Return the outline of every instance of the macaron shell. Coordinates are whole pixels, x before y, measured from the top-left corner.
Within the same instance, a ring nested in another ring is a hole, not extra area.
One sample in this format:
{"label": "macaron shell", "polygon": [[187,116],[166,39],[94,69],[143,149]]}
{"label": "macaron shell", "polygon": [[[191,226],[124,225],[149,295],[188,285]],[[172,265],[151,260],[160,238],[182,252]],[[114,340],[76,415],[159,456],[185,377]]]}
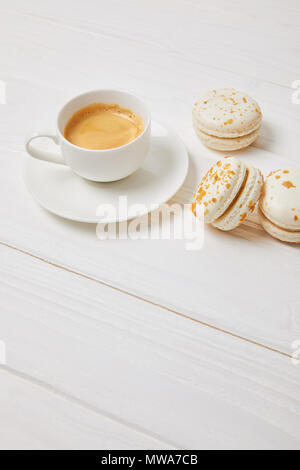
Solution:
{"label": "macaron shell", "polygon": [[240,137],[251,133],[260,127],[262,118],[262,112],[257,102],[248,95],[240,91],[233,89],[223,88],[225,89],[214,90],[209,92],[195,103],[193,111],[193,124],[196,131],[201,131],[217,137]]}
{"label": "macaron shell", "polygon": [[204,217],[205,223],[211,223],[219,218],[227,209],[238,193],[244,181],[247,166],[235,157],[226,157],[218,161],[214,166],[213,165],[202,180],[195,195],[194,201],[192,205],[192,209],[195,215],[197,215],[197,205],[202,205],[204,209]]}
{"label": "macaron shell", "polygon": [[273,237],[282,241],[292,243],[299,243],[300,245],[300,230],[298,231],[290,231],[281,228],[272,223],[272,222],[265,217],[260,208],[259,210],[260,220],[262,225],[266,232],[270,234]]}
{"label": "macaron shell", "polygon": [[258,137],[259,133],[259,128],[253,132],[247,135],[239,137],[233,138],[225,138],[217,137],[210,135],[204,133],[204,132],[196,130],[196,132],[201,141],[208,147],[214,150],[223,151],[233,151],[242,149],[247,147],[253,143]]}
{"label": "macaron shell", "polygon": [[213,223],[213,226],[224,231],[232,230],[237,227],[253,212],[261,194],[264,180],[260,170],[250,166],[247,170],[246,180],[239,195],[223,216]]}
{"label": "macaron shell", "polygon": [[267,219],[277,226],[284,229],[300,231],[300,169],[293,169],[289,170],[279,170],[271,173],[266,180],[264,185],[260,206],[261,210]]}

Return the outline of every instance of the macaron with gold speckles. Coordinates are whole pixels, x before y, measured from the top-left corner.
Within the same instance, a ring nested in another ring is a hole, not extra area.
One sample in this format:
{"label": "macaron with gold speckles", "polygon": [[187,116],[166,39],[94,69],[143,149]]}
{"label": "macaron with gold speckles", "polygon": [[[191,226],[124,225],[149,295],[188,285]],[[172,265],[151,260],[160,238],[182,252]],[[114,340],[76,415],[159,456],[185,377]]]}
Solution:
{"label": "macaron with gold speckles", "polygon": [[245,93],[231,88],[222,88],[224,89],[213,90],[209,92],[196,102],[193,109],[193,125],[196,133],[202,142],[207,146],[213,149],[221,151],[231,151],[241,149],[250,145],[257,139],[261,125],[262,119],[262,113],[259,104],[251,97]]}
{"label": "macaron with gold speckles", "polygon": [[211,224],[217,228],[226,231],[231,230],[239,226],[249,215],[254,209],[260,197],[264,181],[263,176],[260,171],[254,167],[247,165],[235,157],[225,157],[212,166],[202,180],[195,194],[192,206],[192,210],[195,216],[204,215],[204,221]]}
{"label": "macaron with gold speckles", "polygon": [[278,170],[273,172],[267,177],[264,185],[259,207],[261,222],[265,230],[272,236],[282,241],[293,243],[300,243],[300,169],[283,170]]}

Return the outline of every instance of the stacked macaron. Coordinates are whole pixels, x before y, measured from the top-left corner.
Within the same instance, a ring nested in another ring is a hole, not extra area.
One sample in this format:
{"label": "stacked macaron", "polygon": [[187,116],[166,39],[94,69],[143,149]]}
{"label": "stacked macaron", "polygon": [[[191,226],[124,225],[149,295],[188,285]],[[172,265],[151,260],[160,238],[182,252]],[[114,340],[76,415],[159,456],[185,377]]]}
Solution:
{"label": "stacked macaron", "polygon": [[280,170],[272,172],[267,178],[263,188],[262,196],[260,200],[259,211],[262,225],[267,232],[274,237],[280,240],[288,242],[300,243],[300,169],[294,169],[292,170]]}
{"label": "stacked macaron", "polygon": [[[204,217],[204,221],[223,231],[231,230],[239,226],[255,208],[256,204],[260,200],[259,211],[262,224],[265,230],[274,237],[283,241],[300,243],[300,169],[288,170],[279,170],[271,173],[265,182],[262,174],[259,169],[247,165],[235,157],[225,157],[212,166],[199,185],[192,204],[192,210],[196,216]],[[252,144],[258,136],[262,120],[262,112],[257,102],[248,95],[235,89],[225,88],[209,92],[195,103],[193,111],[193,123],[196,133],[205,145],[216,150],[231,151],[244,148]]]}
{"label": "stacked macaron", "polygon": [[192,211],[196,216],[204,213],[204,221],[211,224],[217,228],[226,231],[231,230],[239,226],[248,216],[254,209],[260,197],[263,185],[263,177],[260,170],[246,164],[234,157],[225,157],[212,166],[202,180],[195,194],[194,200],[192,204]]}
{"label": "stacked macaron", "polygon": [[262,112],[257,102],[253,98],[242,92],[228,87],[223,89],[213,90],[209,92],[195,103],[193,110],[193,123],[195,131],[203,143],[207,146],[213,149],[223,151],[231,151],[241,149],[250,145],[257,139],[262,119]]}

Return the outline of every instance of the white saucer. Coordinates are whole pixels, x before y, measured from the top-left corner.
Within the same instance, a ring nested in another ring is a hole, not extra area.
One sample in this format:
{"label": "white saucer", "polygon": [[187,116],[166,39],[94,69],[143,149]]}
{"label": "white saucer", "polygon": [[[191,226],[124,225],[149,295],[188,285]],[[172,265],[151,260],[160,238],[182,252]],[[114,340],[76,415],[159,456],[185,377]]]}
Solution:
{"label": "white saucer", "polygon": [[[86,223],[111,222],[120,222],[132,218],[135,214],[126,214],[118,213],[119,203],[119,196],[127,196],[127,205],[140,204],[145,206],[140,208],[139,215],[145,215],[170,199],[182,185],[188,172],[188,156],[185,148],[178,136],[160,124],[152,120],[152,141],[150,151],[143,166],[131,176],[119,181],[108,183],[99,183],[87,181],[76,175],[67,167],[63,165],[43,161],[27,156],[24,165],[24,178],[27,188],[38,203],[47,210],[63,218]],[[97,209],[100,204],[109,204],[115,206],[116,214],[107,214],[104,218],[97,215]]]}

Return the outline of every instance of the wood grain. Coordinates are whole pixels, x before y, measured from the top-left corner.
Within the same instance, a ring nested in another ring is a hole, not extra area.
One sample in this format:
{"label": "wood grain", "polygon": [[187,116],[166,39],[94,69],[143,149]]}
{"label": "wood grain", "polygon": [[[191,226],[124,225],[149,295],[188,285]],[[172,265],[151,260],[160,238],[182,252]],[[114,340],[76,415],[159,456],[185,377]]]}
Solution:
{"label": "wood grain", "polygon": [[59,450],[118,449],[131,449],[134,445],[135,449],[167,449],[171,447],[163,443],[98,412],[91,407],[86,407],[79,401],[57,392],[47,386],[4,368],[0,366],[0,396],[1,400],[0,415],[1,424],[0,429],[0,450]]}
{"label": "wood grain", "polygon": [[[16,165],[21,165],[19,154],[7,153],[2,162],[5,170],[0,176],[0,195],[7,202],[0,207],[1,225],[0,240],[72,270],[85,274],[98,280],[211,325],[290,354],[292,342],[300,337],[299,315],[300,311],[300,293],[298,287],[300,268],[299,248],[277,242],[264,233],[259,225],[255,226],[247,225],[235,232],[222,233],[210,228],[206,228],[204,248],[200,251],[187,252],[184,241],[167,240],[111,240],[101,241],[97,239],[95,226],[86,226],[56,218],[37,206],[24,186],[20,174],[11,179],[6,178],[6,174],[13,174]],[[192,181],[205,170],[213,158],[204,151],[201,160],[201,168],[193,166],[197,156],[193,154],[191,149],[191,170],[185,186],[175,199],[185,203],[193,187]],[[269,152],[261,152],[256,156],[257,149],[252,149],[243,159],[256,162],[259,158],[267,170]],[[282,166],[282,158],[272,153],[271,159],[275,165]]]}
{"label": "wood grain", "polygon": [[[221,234],[213,230],[207,230],[204,251],[188,254],[183,243],[114,241],[98,242],[94,228],[59,220],[36,207],[22,184],[20,171],[25,137],[34,131],[54,127],[57,110],[66,99],[82,90],[106,86],[124,87],[141,94],[148,102],[155,115],[174,127],[181,135],[190,153],[191,167],[186,183],[175,200],[187,203],[207,166],[221,155],[204,148],[194,136],[190,117],[193,100],[206,89],[218,86],[234,86],[244,89],[255,96],[263,107],[265,118],[261,137],[254,147],[240,154],[243,159],[260,167],[266,173],[271,169],[298,164],[299,107],[291,102],[291,83],[298,77],[297,40],[300,22],[298,5],[292,1],[289,8],[255,2],[249,11],[238,9],[236,3],[215,1],[205,6],[196,1],[156,2],[150,3],[131,1],[129,5],[113,0],[104,17],[100,14],[103,3],[90,1],[69,9],[69,2],[26,2],[14,1],[2,9],[4,24],[1,33],[6,40],[0,43],[0,63],[7,86],[7,105],[0,107],[4,123],[0,131],[0,152],[3,168],[0,178],[0,197],[6,203],[0,206],[1,223],[0,240],[130,292],[218,327],[289,354],[292,341],[299,336],[300,297],[297,280],[299,276],[299,250],[272,240],[258,227],[246,225],[239,231],[229,234]],[[180,28],[175,30],[167,18],[170,13],[179,20]],[[128,7],[132,13],[124,23],[123,16]],[[100,64],[101,75],[99,79],[96,64]],[[290,267],[282,272],[282,262]],[[267,9],[272,9],[272,15],[265,16]],[[153,80],[159,68],[159,80]]]}
{"label": "wood grain", "polygon": [[[155,118],[174,128],[181,136],[189,151],[190,167],[188,178],[174,200],[183,204],[188,202],[204,171],[220,154],[204,148],[194,135],[191,124],[191,111],[194,100],[208,89],[231,86],[244,90],[258,99],[265,115],[261,135],[252,148],[238,154],[246,163],[257,165],[266,174],[272,169],[299,165],[299,138],[300,106],[292,103],[292,82],[300,78],[299,53],[300,3],[296,0],[255,0],[245,8],[241,2],[216,0],[206,3],[195,0],[127,0],[87,0],[83,3],[68,0],[34,1],[11,0],[0,5],[0,78],[6,85],[6,105],[0,104],[0,241],[47,261],[101,282],[93,282],[0,245],[0,333],[8,347],[8,370],[0,372],[4,405],[0,413],[9,430],[6,436],[0,433],[0,447],[39,447],[64,447],[115,446],[199,448],[299,448],[299,370],[288,358],[191,321],[188,317],[289,355],[293,352],[292,343],[300,338],[299,248],[277,242],[266,235],[255,217],[229,235],[207,228],[204,249],[196,252],[186,252],[184,241],[97,240],[95,227],[65,221],[48,214],[34,202],[24,186],[22,178],[25,139],[35,131],[54,130],[57,112],[65,101],[82,91],[104,87],[123,88],[138,94],[147,101]],[[23,432],[31,414],[34,424],[27,436]],[[52,418],[56,419],[61,433],[55,436]],[[14,407],[10,390],[20,405],[20,414]],[[184,316],[175,316],[168,308]]]}
{"label": "wood grain", "polygon": [[134,299],[6,248],[1,247],[0,286],[0,324],[1,338],[7,344],[7,367],[60,391],[87,406],[151,437],[175,448],[295,448],[299,445],[299,370],[289,359],[232,337],[167,313]]}

